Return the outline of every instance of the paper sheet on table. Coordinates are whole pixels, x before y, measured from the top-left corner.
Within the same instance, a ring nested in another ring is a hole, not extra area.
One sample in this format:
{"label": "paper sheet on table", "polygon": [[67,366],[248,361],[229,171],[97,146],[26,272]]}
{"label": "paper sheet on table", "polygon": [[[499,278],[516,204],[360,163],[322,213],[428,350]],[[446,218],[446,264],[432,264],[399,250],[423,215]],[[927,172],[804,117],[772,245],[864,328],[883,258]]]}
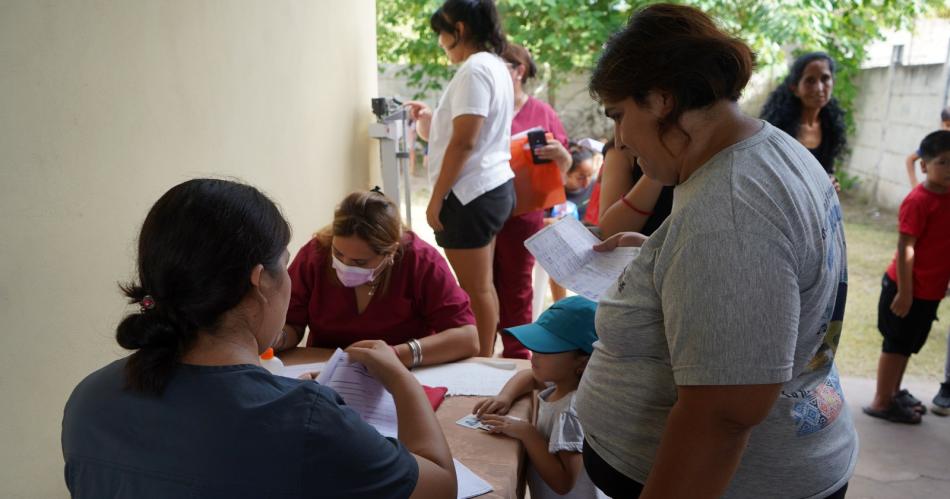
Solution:
{"label": "paper sheet on table", "polygon": [[592,246],[600,242],[582,223],[572,217],[566,217],[540,231],[525,241],[526,248],[534,255],[538,262],[555,281],[570,290],[595,302],[616,280],[628,263],[639,254],[639,248],[618,248],[613,251],[601,253],[593,251]]}
{"label": "paper sheet on table", "polygon": [[498,394],[505,384],[518,371],[499,368],[475,362],[457,362],[415,369],[412,372],[421,384],[431,386],[443,386],[447,388],[447,396],[493,396]]}
{"label": "paper sheet on table", "polygon": [[337,349],[326,363],[316,381],[335,390],[343,399],[349,407],[358,413],[365,422],[375,427],[380,434],[390,437],[397,437],[398,427],[395,403],[390,393],[368,371],[364,365],[349,361],[348,356],[343,350]]}
{"label": "paper sheet on table", "polygon": [[477,475],[459,461],[453,458],[457,477],[457,499],[466,499],[485,494],[493,490],[490,484]]}
{"label": "paper sheet on table", "polygon": [[302,364],[287,366],[285,365],[280,374],[282,376],[290,378],[299,378],[300,375],[310,372],[322,372],[326,363],[322,362],[317,363]]}

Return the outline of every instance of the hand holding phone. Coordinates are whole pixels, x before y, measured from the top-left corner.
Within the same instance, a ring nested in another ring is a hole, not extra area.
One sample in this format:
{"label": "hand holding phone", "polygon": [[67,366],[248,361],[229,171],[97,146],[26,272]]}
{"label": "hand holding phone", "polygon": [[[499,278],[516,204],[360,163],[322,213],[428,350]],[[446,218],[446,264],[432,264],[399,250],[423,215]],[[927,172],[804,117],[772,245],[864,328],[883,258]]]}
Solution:
{"label": "hand holding phone", "polygon": [[533,163],[537,164],[550,163],[551,159],[544,159],[537,156],[536,149],[547,145],[547,141],[546,132],[543,130],[538,130],[536,131],[532,131],[527,134],[527,140],[531,151]]}

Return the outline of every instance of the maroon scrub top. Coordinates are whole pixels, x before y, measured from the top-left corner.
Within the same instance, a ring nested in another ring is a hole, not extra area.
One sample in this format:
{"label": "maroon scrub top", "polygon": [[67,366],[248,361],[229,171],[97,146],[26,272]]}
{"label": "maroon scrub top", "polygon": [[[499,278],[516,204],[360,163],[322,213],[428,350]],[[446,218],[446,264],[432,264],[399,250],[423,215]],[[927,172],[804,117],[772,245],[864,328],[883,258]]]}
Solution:
{"label": "maroon scrub top", "polygon": [[460,287],[441,254],[415,234],[407,231],[402,241],[402,255],[394,262],[387,289],[379,288],[362,314],[358,313],[355,291],[342,285],[332,269],[330,248],[323,247],[315,238],[301,248],[288,269],[292,283],[291,296],[286,323],[300,327],[307,326],[310,330],[306,344],[311,347],[344,348],[357,341],[371,339],[383,340],[392,345],[428,336],[445,330],[475,323],[468,296]]}

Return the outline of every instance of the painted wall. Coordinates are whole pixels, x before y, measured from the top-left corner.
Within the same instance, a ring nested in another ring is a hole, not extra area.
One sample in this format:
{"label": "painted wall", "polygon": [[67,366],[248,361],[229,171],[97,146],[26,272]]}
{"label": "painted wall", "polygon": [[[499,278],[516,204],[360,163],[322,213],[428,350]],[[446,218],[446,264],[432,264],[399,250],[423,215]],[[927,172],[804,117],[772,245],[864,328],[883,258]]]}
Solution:
{"label": "painted wall", "polygon": [[[923,65],[862,69],[859,98],[855,107],[855,122],[857,131],[854,137],[849,137],[852,151],[846,167],[847,172],[858,177],[860,190],[879,206],[896,210],[911,188],[905,170],[905,158],[917,149],[924,136],[940,127],[940,110],[950,103],[946,101],[946,90],[950,84],[950,68],[945,64]],[[917,165],[918,180],[923,178]]]}
{"label": "painted wall", "polygon": [[281,205],[294,230],[291,253],[331,218],[333,205],[349,190],[368,186],[378,165],[376,145],[366,137],[366,125],[373,119],[368,100],[376,94],[375,3],[371,0],[149,1],[57,1],[1,0],[0,5],[0,265],[0,343],[4,353],[0,371],[0,396],[4,406],[0,420],[0,498],[66,498],[59,438],[62,409],[71,390],[85,375],[125,353],[113,342],[114,328],[127,309],[115,284],[132,277],[136,234],[149,207],[167,188],[186,179],[206,175],[238,177],[263,189]]}

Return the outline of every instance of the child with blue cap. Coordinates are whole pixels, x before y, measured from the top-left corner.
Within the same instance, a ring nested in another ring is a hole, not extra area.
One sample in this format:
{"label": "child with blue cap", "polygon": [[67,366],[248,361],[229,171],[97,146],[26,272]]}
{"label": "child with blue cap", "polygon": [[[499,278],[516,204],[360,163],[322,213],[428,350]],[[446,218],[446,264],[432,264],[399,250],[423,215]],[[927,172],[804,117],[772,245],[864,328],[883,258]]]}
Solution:
{"label": "child with blue cap", "polygon": [[[495,433],[499,433],[521,440],[529,457],[527,479],[532,499],[543,499],[551,497],[588,498],[599,497],[598,492],[584,469],[582,454],[584,435],[575,411],[574,396],[597,337],[594,320],[596,303],[580,296],[573,296],[558,301],[543,313],[536,322],[508,329],[522,344],[533,352],[531,369],[521,371],[514,375],[497,396],[482,400],[475,405],[473,413]],[[525,421],[504,416],[516,399],[535,390],[541,390],[538,396],[538,413],[536,427]]]}

